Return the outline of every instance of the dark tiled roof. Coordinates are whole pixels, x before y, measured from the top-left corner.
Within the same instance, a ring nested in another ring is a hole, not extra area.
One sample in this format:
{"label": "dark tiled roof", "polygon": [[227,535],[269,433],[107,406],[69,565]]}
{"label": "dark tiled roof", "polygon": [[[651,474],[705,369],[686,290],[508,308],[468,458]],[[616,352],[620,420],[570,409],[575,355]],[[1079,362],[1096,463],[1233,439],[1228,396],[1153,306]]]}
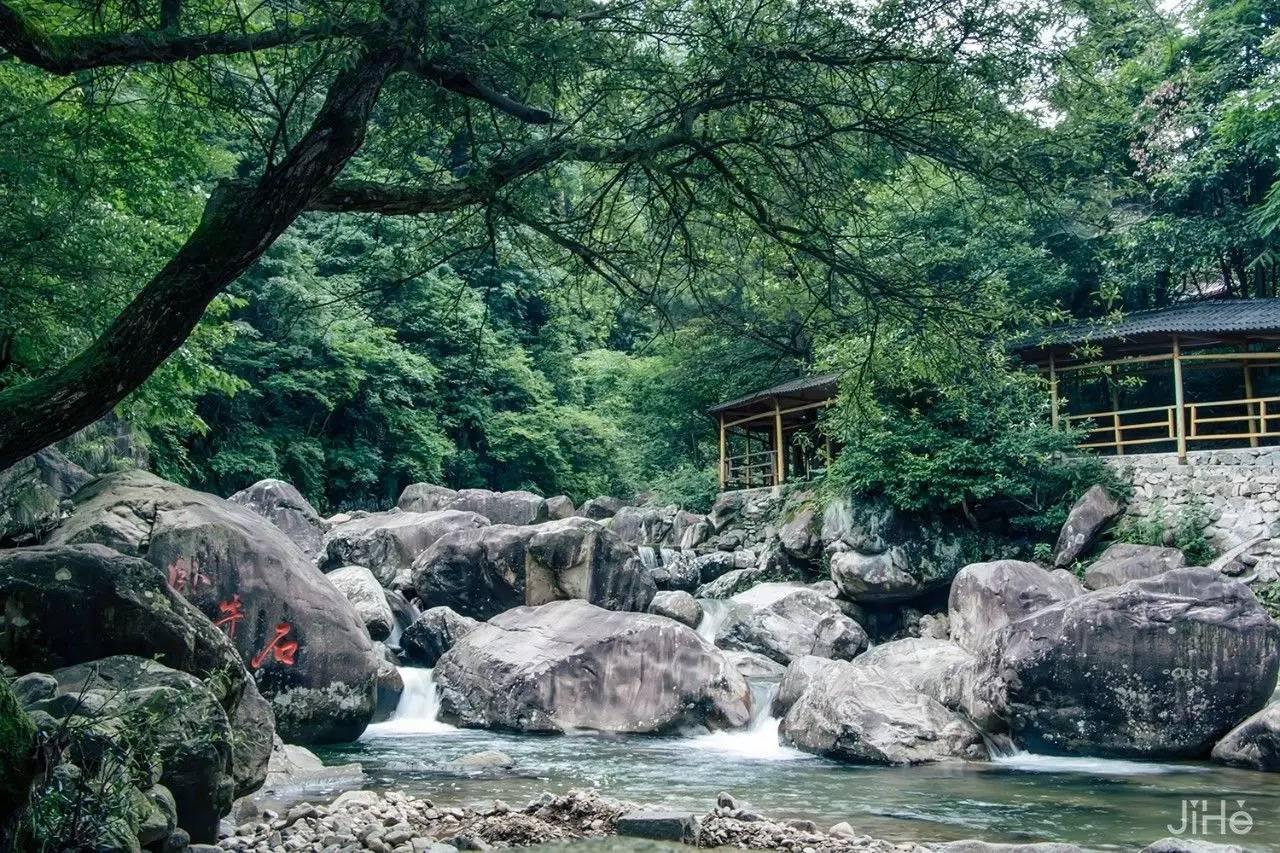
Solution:
{"label": "dark tiled roof", "polygon": [[743,397],[719,404],[708,409],[708,414],[715,414],[778,398],[791,397],[822,399],[833,394],[837,389],[839,374],[831,373],[793,379],[768,388],[756,391]]}
{"label": "dark tiled roof", "polygon": [[1131,312],[1116,322],[1094,321],[1050,327],[1013,344],[1013,350],[1020,353],[1088,342],[1103,343],[1177,334],[1225,334],[1280,331],[1280,299],[1226,299],[1195,302],[1159,309]]}

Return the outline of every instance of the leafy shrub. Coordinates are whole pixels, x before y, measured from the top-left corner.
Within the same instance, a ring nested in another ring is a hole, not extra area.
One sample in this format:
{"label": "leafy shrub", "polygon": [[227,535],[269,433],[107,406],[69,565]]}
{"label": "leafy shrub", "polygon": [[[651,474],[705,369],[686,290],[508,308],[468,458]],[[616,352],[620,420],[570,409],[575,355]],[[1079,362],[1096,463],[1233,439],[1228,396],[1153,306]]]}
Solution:
{"label": "leafy shrub", "polygon": [[1057,533],[1072,502],[1094,482],[1114,486],[1115,475],[1097,459],[1065,458],[1074,451],[1075,433],[1051,427],[1048,396],[1042,382],[1033,374],[994,363],[966,373],[946,385],[879,369],[867,386],[843,395],[829,426],[843,448],[828,474],[826,488],[858,497],[882,497],[898,509],[916,513],[940,512],[961,514],[976,526],[997,521],[1013,534],[1043,539]]}
{"label": "leafy shrub", "polygon": [[719,485],[717,472],[714,467],[700,467],[688,464],[678,466],[666,473],[654,477],[650,482],[654,503],[665,505],[674,504],[687,511],[697,513],[708,513],[718,493]]}
{"label": "leafy shrub", "polygon": [[1153,502],[1150,513],[1142,518],[1125,518],[1117,527],[1114,535],[1115,541],[1139,544],[1175,547],[1182,551],[1189,565],[1205,565],[1216,556],[1216,551],[1204,534],[1208,521],[1205,505],[1198,497],[1193,497],[1187,504],[1172,512],[1160,501]]}

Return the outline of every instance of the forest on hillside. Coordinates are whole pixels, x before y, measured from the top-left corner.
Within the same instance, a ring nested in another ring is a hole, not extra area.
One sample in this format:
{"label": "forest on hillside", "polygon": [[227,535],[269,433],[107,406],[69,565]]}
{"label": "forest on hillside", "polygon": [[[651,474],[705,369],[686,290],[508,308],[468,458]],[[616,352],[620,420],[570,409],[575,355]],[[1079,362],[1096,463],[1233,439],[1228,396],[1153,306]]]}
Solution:
{"label": "forest on hillside", "polygon": [[[1199,296],[1280,296],[1280,10],[1266,0],[1015,2],[712,0],[459,2],[422,10],[397,2],[165,0],[5,0],[0,16],[0,440],[10,456],[73,433],[109,409],[133,431],[161,476],[225,495],[267,476],[289,480],[323,511],[388,505],[412,481],[589,496],[645,492],[704,511],[714,488],[716,436],[707,406],[809,371],[840,371],[843,394],[824,427],[848,450],[830,475],[836,485],[885,494],[903,508],[954,508],[997,497],[1044,501],[1042,462],[1067,439],[1048,430],[1043,390],[1004,356],[1006,340],[1069,317],[1103,317]],[[91,399],[65,406],[69,386]]]}

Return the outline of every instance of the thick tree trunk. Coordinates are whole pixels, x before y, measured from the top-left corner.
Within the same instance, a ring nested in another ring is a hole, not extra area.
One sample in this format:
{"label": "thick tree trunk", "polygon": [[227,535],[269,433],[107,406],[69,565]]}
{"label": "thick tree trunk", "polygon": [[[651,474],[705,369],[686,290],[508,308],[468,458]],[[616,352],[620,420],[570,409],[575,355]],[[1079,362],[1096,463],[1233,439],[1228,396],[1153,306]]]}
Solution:
{"label": "thick tree trunk", "polygon": [[281,163],[268,171],[254,187],[228,185],[217,191],[207,204],[203,220],[185,244],[93,344],[58,371],[0,392],[0,470],[99,419],[138,386],[182,344],[199,321],[210,301],[258,258],[337,175],[363,142],[370,115],[384,82],[404,58],[395,50],[370,52],[336,78],[310,129]]}

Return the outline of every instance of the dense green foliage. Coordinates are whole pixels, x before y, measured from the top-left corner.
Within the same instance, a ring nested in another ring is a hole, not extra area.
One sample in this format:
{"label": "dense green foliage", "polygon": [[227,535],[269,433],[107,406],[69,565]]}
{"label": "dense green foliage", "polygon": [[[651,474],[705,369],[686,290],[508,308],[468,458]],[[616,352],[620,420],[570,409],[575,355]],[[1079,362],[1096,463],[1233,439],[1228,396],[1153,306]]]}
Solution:
{"label": "dense green foliage", "polygon": [[[670,115],[702,83],[736,73],[780,100],[714,116],[700,132],[735,141],[679,157],[639,157],[617,172],[569,161],[520,183],[487,207],[433,218],[311,213],[296,224],[208,310],[199,329],[118,411],[145,438],[160,473],[226,494],[266,475],[288,479],[324,509],[386,505],[412,480],[590,496],[641,491],[698,508],[714,490],[715,433],[706,406],[809,369],[841,370],[843,394],[827,428],[844,448],[828,487],[883,495],[904,509],[999,517],[1021,532],[1048,530],[1086,473],[1056,464],[1068,437],[1047,429],[1043,390],[1001,358],[1002,343],[1044,321],[1155,306],[1194,294],[1275,295],[1280,284],[1280,13],[1266,0],[1200,0],[1177,12],[1130,0],[1067,4],[967,3],[952,17],[941,4],[886,0],[853,25],[802,5],[804,33],[788,35],[791,5],[761,2],[753,13],[719,4],[642,3],[625,33],[667,29],[687,54],[613,34],[586,41],[548,21],[510,27],[501,4],[457,13],[489,41],[485,70],[531,102],[552,104],[590,139],[630,138],[637,117]],[[254,174],[314,108],[333,57],[321,47],[293,46],[265,74],[242,57],[209,65],[237,82],[201,77],[202,66],[50,76],[14,60],[0,66],[0,388],[49,372],[97,334],[191,230],[216,179]],[[467,175],[473,163],[538,138],[536,129],[450,102],[442,90],[393,84],[352,177],[423,180]],[[847,28],[871,41],[880,36],[929,58],[939,72],[886,62],[881,70],[753,64],[760,46],[844,49]],[[99,19],[132,23],[134,6],[105,4]],[[44,20],[76,20],[72,5],[47,11]],[[841,120],[866,132],[847,140],[833,129]],[[951,27],[967,28],[968,50],[956,50]]]}

